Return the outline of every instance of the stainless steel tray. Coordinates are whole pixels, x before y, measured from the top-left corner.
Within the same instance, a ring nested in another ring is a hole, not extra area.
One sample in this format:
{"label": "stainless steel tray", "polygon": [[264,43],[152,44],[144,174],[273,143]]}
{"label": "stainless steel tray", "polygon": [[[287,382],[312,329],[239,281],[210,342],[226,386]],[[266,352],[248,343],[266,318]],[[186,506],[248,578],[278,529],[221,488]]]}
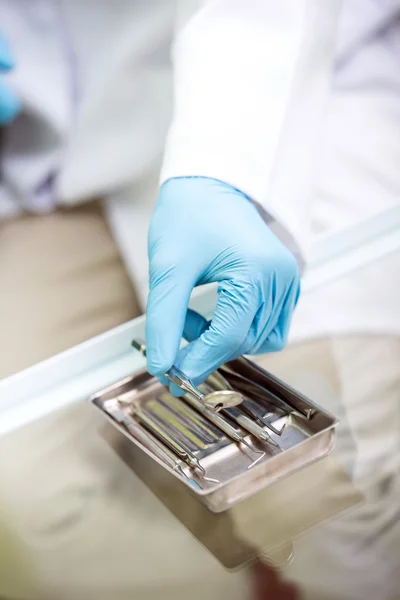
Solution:
{"label": "stainless steel tray", "polygon": [[259,450],[263,450],[265,454],[257,464],[249,468],[256,457],[245,448],[234,443],[221,432],[216,443],[206,448],[193,451],[205,469],[209,478],[218,480],[218,484],[194,476],[185,462],[179,464],[186,475],[195,479],[196,485],[175,471],[154,455],[148,447],[139,441],[104,411],[107,401],[127,393],[134,403],[144,408],[166,392],[165,388],[145,371],[141,371],[112,385],[92,395],[90,401],[122,435],[131,442],[131,464],[135,463],[135,454],[145,454],[162,467],[168,477],[174,478],[183,491],[186,489],[212,512],[221,512],[254,495],[273,483],[326,456],[333,449],[336,419],[318,406],[254,363],[243,358],[228,365],[230,369],[256,383],[286,402],[293,408],[293,413],[283,416],[278,409],[274,425],[279,428],[286,423],[285,429],[281,436],[271,434],[272,438],[279,443],[280,449],[268,443],[257,440],[243,432],[249,442]]}

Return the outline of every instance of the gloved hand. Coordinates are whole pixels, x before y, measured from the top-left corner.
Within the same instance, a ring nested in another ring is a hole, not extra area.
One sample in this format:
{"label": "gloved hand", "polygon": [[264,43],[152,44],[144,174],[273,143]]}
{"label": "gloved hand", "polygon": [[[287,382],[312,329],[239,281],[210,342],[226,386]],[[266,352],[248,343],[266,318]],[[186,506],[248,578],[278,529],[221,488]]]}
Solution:
{"label": "gloved hand", "polygon": [[[147,309],[146,341],[148,371],[163,380],[162,375],[174,364],[188,375],[197,385],[223,363],[244,354],[262,353],[280,350],[285,345],[293,311],[298,299],[300,286],[298,269],[294,257],[270,230],[246,195],[226,184],[216,180],[202,177],[188,177],[168,180],[161,188],[149,231],[150,290]],[[213,319],[209,325],[202,317],[191,311],[187,313],[189,298],[194,286],[218,281],[218,300]],[[195,340],[178,352],[186,320],[186,336]]]}
{"label": "gloved hand", "polygon": [[[20,106],[18,99],[6,83],[3,77],[0,80],[0,125],[4,125],[10,122],[15,117],[19,110]],[[14,61],[7,43],[2,35],[0,33],[0,74],[11,70],[14,65]]]}

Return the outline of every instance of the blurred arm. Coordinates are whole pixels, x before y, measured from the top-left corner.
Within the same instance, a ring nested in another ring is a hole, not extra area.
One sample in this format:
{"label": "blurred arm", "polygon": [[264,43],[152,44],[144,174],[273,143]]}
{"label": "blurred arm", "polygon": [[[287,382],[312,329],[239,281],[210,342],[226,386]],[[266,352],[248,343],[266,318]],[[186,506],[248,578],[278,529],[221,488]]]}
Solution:
{"label": "blurred arm", "polygon": [[331,74],[338,4],[338,0],[281,0],[277,2],[262,0],[218,0],[200,1],[183,0],[184,15],[178,30],[173,52],[175,104],[174,115],[169,133],[161,179],[185,176],[203,176],[215,178],[236,187],[261,205],[294,241],[304,254],[307,246],[312,178],[315,167],[318,138]]}

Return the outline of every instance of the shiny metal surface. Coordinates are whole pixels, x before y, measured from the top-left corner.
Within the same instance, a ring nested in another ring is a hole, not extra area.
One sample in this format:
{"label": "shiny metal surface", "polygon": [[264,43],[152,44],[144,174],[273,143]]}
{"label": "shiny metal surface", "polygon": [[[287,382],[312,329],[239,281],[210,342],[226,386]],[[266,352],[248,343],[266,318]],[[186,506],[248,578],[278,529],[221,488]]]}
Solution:
{"label": "shiny metal surface", "polygon": [[265,409],[263,405],[261,405],[253,400],[248,398],[245,398],[241,405],[242,411],[257,422],[261,427],[265,427],[273,433],[278,436],[282,435],[286,425],[284,422],[283,425],[279,430],[272,422],[277,420],[286,414],[284,413],[278,415],[276,411],[272,412]]}
{"label": "shiny metal surface", "polygon": [[[275,435],[281,435],[285,427],[285,422],[281,429],[276,428],[271,421],[277,420],[289,411],[278,409],[273,405],[268,408],[265,406],[266,396],[265,390],[240,376],[231,372],[227,368],[225,372],[228,378],[223,375],[224,369],[223,368],[210,375],[206,382],[210,384],[214,389],[224,390],[225,389],[234,390],[229,380],[233,378],[233,381],[243,396],[243,400],[240,406],[241,410],[257,422],[263,427],[268,427]],[[254,397],[260,401],[257,404],[252,398]]]}
{"label": "shiny metal surface", "polygon": [[[257,401],[260,411],[263,407],[266,412],[265,416],[270,417],[277,415],[289,414],[295,411],[296,409],[285,401],[274,394],[255,381],[247,378],[243,374],[239,374],[231,371],[229,367],[225,365],[222,368],[227,380],[243,393],[247,399],[249,397]],[[298,411],[300,415],[307,416],[306,414]]]}
{"label": "shiny metal surface", "polygon": [[147,446],[155,454],[162,460],[166,462],[170,467],[179,472],[180,466],[176,458],[165,449],[147,432],[142,429],[131,416],[126,413],[122,408],[117,398],[108,401],[104,405],[104,410],[117,422],[121,424],[135,437],[142,443]]}
{"label": "shiny metal surface", "polygon": [[209,440],[202,432],[194,431],[193,427],[180,417],[180,415],[172,411],[162,403],[161,403],[158,398],[147,402],[146,407],[146,411],[162,425],[165,430],[166,430],[186,448],[190,451],[204,451],[217,441],[214,439]]}
{"label": "shiny metal surface", "polygon": [[236,422],[258,439],[262,441],[270,443],[274,446],[279,448],[279,444],[275,441],[272,438],[265,430],[247,416],[240,414],[236,417]]}
{"label": "shiny metal surface", "polygon": [[276,402],[292,412],[294,409],[309,420],[314,413],[314,409],[311,405],[310,401],[302,395],[283,383],[277,378],[256,363],[242,356],[228,363],[221,368],[236,375],[240,375],[257,385],[266,390],[271,402]]}
{"label": "shiny metal surface", "polygon": [[[214,391],[208,394],[203,394],[193,383],[188,376],[176,367],[172,366],[165,374],[166,378],[177,386],[183,391],[190,394],[198,400],[202,402],[208,407],[217,412],[225,407],[234,407],[240,405],[243,399],[240,393],[232,389],[228,389],[222,382],[222,386],[214,387]],[[146,356],[146,346],[143,340],[134,338],[130,344],[144,356]],[[218,377],[218,372],[215,376]]]}
{"label": "shiny metal surface", "polygon": [[245,438],[245,436],[240,433],[240,428],[234,427],[229,421],[205,406],[199,401],[188,394],[182,397],[182,399],[189,404],[213,423],[232,440],[237,443],[246,446],[251,452],[264,455],[265,453],[251,446]]}
{"label": "shiny metal surface", "polygon": [[279,448],[279,444],[275,441],[272,438],[261,426],[248,417],[244,415],[236,408],[232,407],[233,408],[224,409],[223,414],[235,421],[239,425],[258,439],[262,441],[267,442]]}
{"label": "shiny metal surface", "polygon": [[188,480],[191,484],[198,488],[199,484],[187,475],[182,469],[180,464],[174,455],[161,445],[157,441],[151,434],[145,431],[137,424],[135,420],[124,411],[117,399],[113,399],[106,402],[103,409],[117,422],[123,425],[132,436],[147,447],[156,456],[183,478]]}
{"label": "shiny metal surface", "polygon": [[170,435],[166,429],[159,425],[155,419],[145,411],[138,409],[133,409],[132,412],[133,416],[147,429],[169,448],[183,461],[187,463],[190,467],[199,469],[205,476],[206,471],[199,462],[199,460],[186,448],[183,445]]}
{"label": "shiny metal surface", "polygon": [[244,438],[239,427],[235,426],[229,422],[219,414],[217,414],[202,403],[188,394],[182,398],[185,402],[189,404],[213,423],[230,438],[236,442],[239,443],[243,442]]}
{"label": "shiny metal surface", "polygon": [[176,367],[172,366],[165,374],[168,380],[178,386],[182,390],[190,394],[191,394],[199,400],[204,402],[204,395],[200,391],[191,381],[185,374]]}
{"label": "shiny metal surface", "polygon": [[217,412],[223,408],[234,407],[240,405],[243,399],[242,396],[238,392],[225,389],[221,390],[216,390],[207,394],[203,394],[182,371],[173,366],[165,375],[173,383],[186,392],[194,396],[198,400],[204,403],[207,407],[211,408]]}
{"label": "shiny metal surface", "polygon": [[[195,459],[185,464],[184,446],[178,444],[182,459],[182,469],[186,475],[197,477],[198,469],[191,470],[190,465],[194,467],[201,463],[201,467],[206,471],[208,480],[198,478],[199,488],[195,489],[185,480],[150,451],[112,419],[112,423],[132,442],[132,455],[144,453],[156,460],[170,476],[177,478],[180,484],[188,489],[201,502],[213,512],[221,512],[250,497],[271,484],[328,454],[333,447],[335,419],[317,406],[303,397],[295,398],[296,392],[279,380],[279,384],[290,399],[294,411],[277,419],[274,423],[277,428],[286,427],[279,439],[279,448],[268,442],[259,440],[248,434],[243,426],[248,418],[235,408],[242,418],[241,425],[232,421],[231,429],[226,429],[227,419],[221,429],[219,441],[191,452]],[[154,378],[143,371],[92,396],[91,402],[104,413],[104,403],[109,399],[117,396],[122,397],[133,406],[133,412],[151,419],[151,427],[155,424],[159,427],[159,422],[149,416],[146,405],[161,397],[165,401],[166,389]],[[233,438],[239,440],[238,435],[257,450],[264,453],[253,468],[249,469],[249,452],[245,452]],[[205,405],[190,395],[186,395],[184,399],[174,400],[191,406],[197,410],[199,416],[207,416]],[[208,426],[217,425],[216,420],[225,418],[220,414],[210,411],[214,417]],[[164,427],[160,432],[151,431],[154,435],[165,436]],[[269,380],[269,374],[265,371],[262,376],[265,383]],[[277,389],[276,378],[272,378],[274,393]],[[257,424],[268,439],[268,434]],[[299,413],[299,407],[307,417]],[[161,441],[166,442],[163,436]]]}
{"label": "shiny metal surface", "polygon": [[[258,405],[249,398],[244,396],[240,407],[240,408],[251,417],[260,422],[262,426],[269,428],[275,434],[280,435],[284,429],[279,430],[269,421],[268,417],[275,418],[275,420],[285,414],[281,411],[277,416],[276,413],[270,412],[266,413],[266,411],[262,409],[262,405],[258,404]],[[226,390],[235,391],[228,379],[218,370],[217,370],[208,377],[206,381],[210,386],[216,390]],[[241,389],[237,385],[237,389],[240,389],[242,395],[243,395],[243,389]]]}
{"label": "shiny metal surface", "polygon": [[242,395],[236,391],[224,390],[217,390],[204,395],[204,404],[208,407],[212,409],[217,412],[225,408],[232,408],[237,406],[241,404],[243,400]]}
{"label": "shiny metal surface", "polygon": [[181,419],[187,426],[191,428],[194,433],[203,437],[206,442],[213,443],[220,439],[220,430],[217,428],[205,418],[198,414],[199,413],[188,406],[179,399],[173,396],[169,392],[158,396],[158,401],[167,407]]}

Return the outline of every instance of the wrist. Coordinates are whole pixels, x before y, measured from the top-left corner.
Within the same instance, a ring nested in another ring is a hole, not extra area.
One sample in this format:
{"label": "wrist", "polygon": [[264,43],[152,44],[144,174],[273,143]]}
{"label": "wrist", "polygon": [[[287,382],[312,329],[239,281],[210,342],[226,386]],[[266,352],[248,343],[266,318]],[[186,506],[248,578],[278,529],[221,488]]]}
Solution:
{"label": "wrist", "polygon": [[187,193],[191,190],[199,191],[207,193],[208,192],[213,194],[217,193],[226,193],[233,194],[237,196],[241,196],[246,200],[251,202],[251,198],[239,189],[238,189],[226,182],[216,178],[203,176],[183,176],[179,177],[171,177],[163,182],[160,188],[160,192],[168,192],[169,195],[172,192],[183,191]]}

